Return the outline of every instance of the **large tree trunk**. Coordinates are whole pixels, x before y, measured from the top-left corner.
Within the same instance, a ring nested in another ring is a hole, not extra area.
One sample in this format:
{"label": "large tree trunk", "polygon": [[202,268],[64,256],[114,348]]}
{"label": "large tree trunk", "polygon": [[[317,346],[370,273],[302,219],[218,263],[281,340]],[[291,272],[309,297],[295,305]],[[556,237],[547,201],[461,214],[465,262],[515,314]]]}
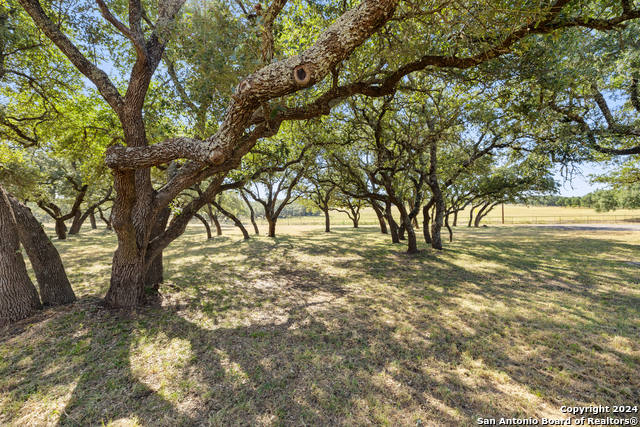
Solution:
{"label": "large tree trunk", "polygon": [[276,233],[275,232],[277,219],[272,219],[270,215],[266,215],[266,216],[268,223],[268,237],[276,237]]}
{"label": "large tree trunk", "polygon": [[[151,288],[155,290],[159,290],[160,284],[164,283],[164,278],[163,259],[162,252],[153,259],[148,267],[145,276],[145,287]],[[150,240],[162,234],[165,230],[172,210],[168,207],[165,207],[159,214],[153,227]]]}
{"label": "large tree trunk", "polygon": [[435,215],[432,222],[431,227],[431,241],[432,248],[439,250],[443,250],[441,234],[441,229],[443,225],[445,208],[441,193],[439,195],[440,197],[436,196],[435,207]]}
{"label": "large tree trunk", "polygon": [[[145,290],[145,256],[139,251],[131,254],[129,246],[134,242],[130,242],[124,247],[116,249],[113,260],[112,267],[112,272],[109,289],[102,303],[104,306],[112,308],[132,309],[144,305],[146,301]],[[121,238],[118,240],[125,240]]]}
{"label": "large tree trunk", "polygon": [[405,233],[406,228],[405,225],[405,224],[401,217],[401,221],[400,224],[398,228],[398,236],[399,240],[403,241],[406,240]]}
{"label": "large tree trunk", "polygon": [[383,212],[381,207],[375,200],[371,199],[370,201],[371,205],[375,212],[377,216],[380,225],[381,233],[384,234],[388,234],[387,226],[386,223]]}
{"label": "large tree trunk", "polygon": [[66,238],[66,233],[67,229],[66,225],[63,220],[59,219],[55,219],[55,229],[56,235],[59,240],[65,240]]}
{"label": "large tree trunk", "polygon": [[[144,305],[146,301],[145,286],[147,268],[146,259],[146,252],[152,229],[155,225],[155,215],[153,215],[153,191],[150,180],[150,174],[148,168],[136,171],[118,171],[114,173],[114,187],[116,194],[112,209],[113,218],[112,224],[118,238],[118,246],[114,254],[112,265],[112,271],[109,289],[102,303],[108,308],[132,309]],[[146,141],[140,142],[135,139],[145,138],[144,129],[140,129],[141,135],[136,135],[134,131],[135,126],[130,127],[123,125],[128,146],[146,146]]]}
{"label": "large tree trunk", "polygon": [[199,214],[194,214],[194,218],[195,217],[201,221],[205,228],[206,229],[207,239],[211,239],[212,237],[210,227],[206,219]]}
{"label": "large tree trunk", "polygon": [[0,327],[31,316],[37,310],[42,309],[36,288],[29,278],[20,248],[16,219],[14,215],[5,189],[0,185]]}
{"label": "large tree trunk", "polygon": [[417,243],[417,239],[414,228],[413,227],[411,223],[411,221],[408,216],[406,221],[408,225],[406,226],[408,239],[408,248],[407,252],[411,254],[416,253],[418,252]]}
{"label": "large tree trunk", "polygon": [[389,224],[389,228],[392,239],[392,243],[401,243],[398,234],[398,227],[393,217],[391,207],[391,203],[387,202],[385,207],[385,211],[388,224]]}
{"label": "large tree trunk", "polygon": [[17,229],[20,241],[25,249],[34,270],[39,287],[41,300],[44,305],[63,304],[74,302],[76,297],[67,277],[63,264],[58,252],[45,233],[42,227],[29,208],[12,195],[8,194],[8,199],[11,204],[17,223]]}
{"label": "large tree trunk", "polygon": [[323,210],[325,217],[325,231],[326,233],[330,233],[330,221],[329,208],[327,207],[326,206]]}
{"label": "large tree trunk", "polygon": [[458,210],[456,210],[455,212],[454,210],[454,215],[453,224],[452,224],[454,227],[457,226],[458,212]]}
{"label": "large tree trunk", "polygon": [[402,206],[398,206],[401,214],[401,220],[407,235],[408,246],[407,253],[412,254],[418,252],[416,235],[411,223],[411,220],[403,204]]}
{"label": "large tree trunk", "polygon": [[91,228],[95,230],[97,227],[96,221],[95,214],[94,210],[90,210],[92,211],[89,211],[89,216],[90,220]]}
{"label": "large tree trunk", "polygon": [[74,235],[78,234],[82,225],[82,224],[86,218],[82,213],[80,209],[77,209],[69,232],[70,235]]}

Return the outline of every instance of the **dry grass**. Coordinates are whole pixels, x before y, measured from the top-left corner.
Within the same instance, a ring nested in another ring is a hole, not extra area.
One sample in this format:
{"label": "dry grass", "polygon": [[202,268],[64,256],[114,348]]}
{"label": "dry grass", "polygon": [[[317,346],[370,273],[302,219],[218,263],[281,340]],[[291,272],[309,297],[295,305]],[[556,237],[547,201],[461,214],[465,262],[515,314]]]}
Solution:
{"label": "dry grass", "polygon": [[640,400],[640,278],[638,232],[557,230],[507,227],[457,230],[456,241],[440,253],[426,249],[411,258],[372,228],[337,228],[329,236],[313,227],[280,227],[281,238],[258,237],[244,242],[236,231],[206,242],[202,228],[193,227],[166,251],[166,282],[156,303],[134,313],[101,310],[94,305],[106,290],[114,236],[97,230],[57,243],[80,300],[73,305],[49,310],[0,334],[0,425],[14,426],[196,426],[328,426],[332,425],[453,426],[475,425],[478,417],[562,417],[560,406],[639,404]]}
{"label": "dry grass", "polygon": [[[505,205],[505,224],[534,224],[581,223],[591,223],[640,222],[640,210],[632,210],[624,209],[602,213],[598,213],[589,208],[584,208],[513,205]],[[279,220],[281,224],[298,225],[304,224],[320,226],[324,224],[324,216],[316,216],[314,217],[299,217]],[[502,217],[501,206],[497,206],[482,220],[481,224],[500,224]],[[374,211],[370,207],[362,210],[361,223],[369,225],[377,225],[378,221]],[[351,221],[345,213],[332,211],[331,218],[333,224],[344,225],[350,225]],[[459,213],[458,225],[463,226],[467,224],[469,220],[470,208]],[[394,206],[395,217],[399,222],[399,214]],[[421,224],[423,214],[419,214],[418,219]],[[453,223],[453,214],[450,218],[450,222]],[[260,223],[265,226],[266,221]]]}

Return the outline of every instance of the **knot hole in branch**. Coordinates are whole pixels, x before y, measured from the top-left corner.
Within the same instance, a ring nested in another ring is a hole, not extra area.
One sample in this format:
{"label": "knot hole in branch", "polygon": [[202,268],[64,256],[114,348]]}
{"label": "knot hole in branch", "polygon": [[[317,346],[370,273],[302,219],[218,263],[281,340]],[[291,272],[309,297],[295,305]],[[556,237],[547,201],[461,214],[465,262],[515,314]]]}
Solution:
{"label": "knot hole in branch", "polygon": [[245,80],[241,82],[238,87],[238,93],[242,94],[243,93],[251,89],[251,86],[249,82]]}
{"label": "knot hole in branch", "polygon": [[305,64],[297,66],[294,70],[294,79],[298,85],[304,85],[308,84],[311,78],[311,73],[312,69],[310,64]]}

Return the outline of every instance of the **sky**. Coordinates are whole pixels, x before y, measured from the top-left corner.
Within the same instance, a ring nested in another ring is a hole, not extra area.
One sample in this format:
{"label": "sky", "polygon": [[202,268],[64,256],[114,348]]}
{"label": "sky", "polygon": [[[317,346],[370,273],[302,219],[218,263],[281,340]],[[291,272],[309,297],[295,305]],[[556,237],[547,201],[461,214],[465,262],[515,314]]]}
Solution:
{"label": "sky", "polygon": [[565,179],[560,172],[560,168],[556,167],[555,179],[560,183],[559,195],[566,197],[570,197],[583,196],[598,189],[605,188],[607,187],[603,184],[589,184],[589,174],[600,174],[606,171],[598,164],[585,163],[580,166],[581,173],[575,173],[570,181]]}

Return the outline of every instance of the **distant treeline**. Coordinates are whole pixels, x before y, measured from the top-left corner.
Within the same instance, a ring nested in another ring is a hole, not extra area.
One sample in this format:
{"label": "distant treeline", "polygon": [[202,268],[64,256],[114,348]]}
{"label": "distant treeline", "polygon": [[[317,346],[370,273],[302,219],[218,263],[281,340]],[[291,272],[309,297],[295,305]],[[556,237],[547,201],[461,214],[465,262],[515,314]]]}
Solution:
{"label": "distant treeline", "polygon": [[545,196],[533,197],[529,199],[529,204],[533,206],[552,206],[593,208],[597,212],[605,212],[617,209],[636,209],[640,208],[640,183],[629,188],[614,190],[599,190],[587,194],[581,197],[567,197],[551,195]]}
{"label": "distant treeline", "polygon": [[285,206],[280,217],[285,218],[289,217],[310,216],[317,216],[322,215],[322,211],[316,208],[310,206],[306,206],[302,204],[295,202],[291,204],[286,206]]}
{"label": "distant treeline", "polygon": [[[312,206],[295,202],[286,206],[285,206],[279,218],[287,218],[305,216],[317,216],[322,215],[322,211]],[[250,202],[253,208],[257,219],[264,219],[264,210],[261,204],[256,202]]]}

